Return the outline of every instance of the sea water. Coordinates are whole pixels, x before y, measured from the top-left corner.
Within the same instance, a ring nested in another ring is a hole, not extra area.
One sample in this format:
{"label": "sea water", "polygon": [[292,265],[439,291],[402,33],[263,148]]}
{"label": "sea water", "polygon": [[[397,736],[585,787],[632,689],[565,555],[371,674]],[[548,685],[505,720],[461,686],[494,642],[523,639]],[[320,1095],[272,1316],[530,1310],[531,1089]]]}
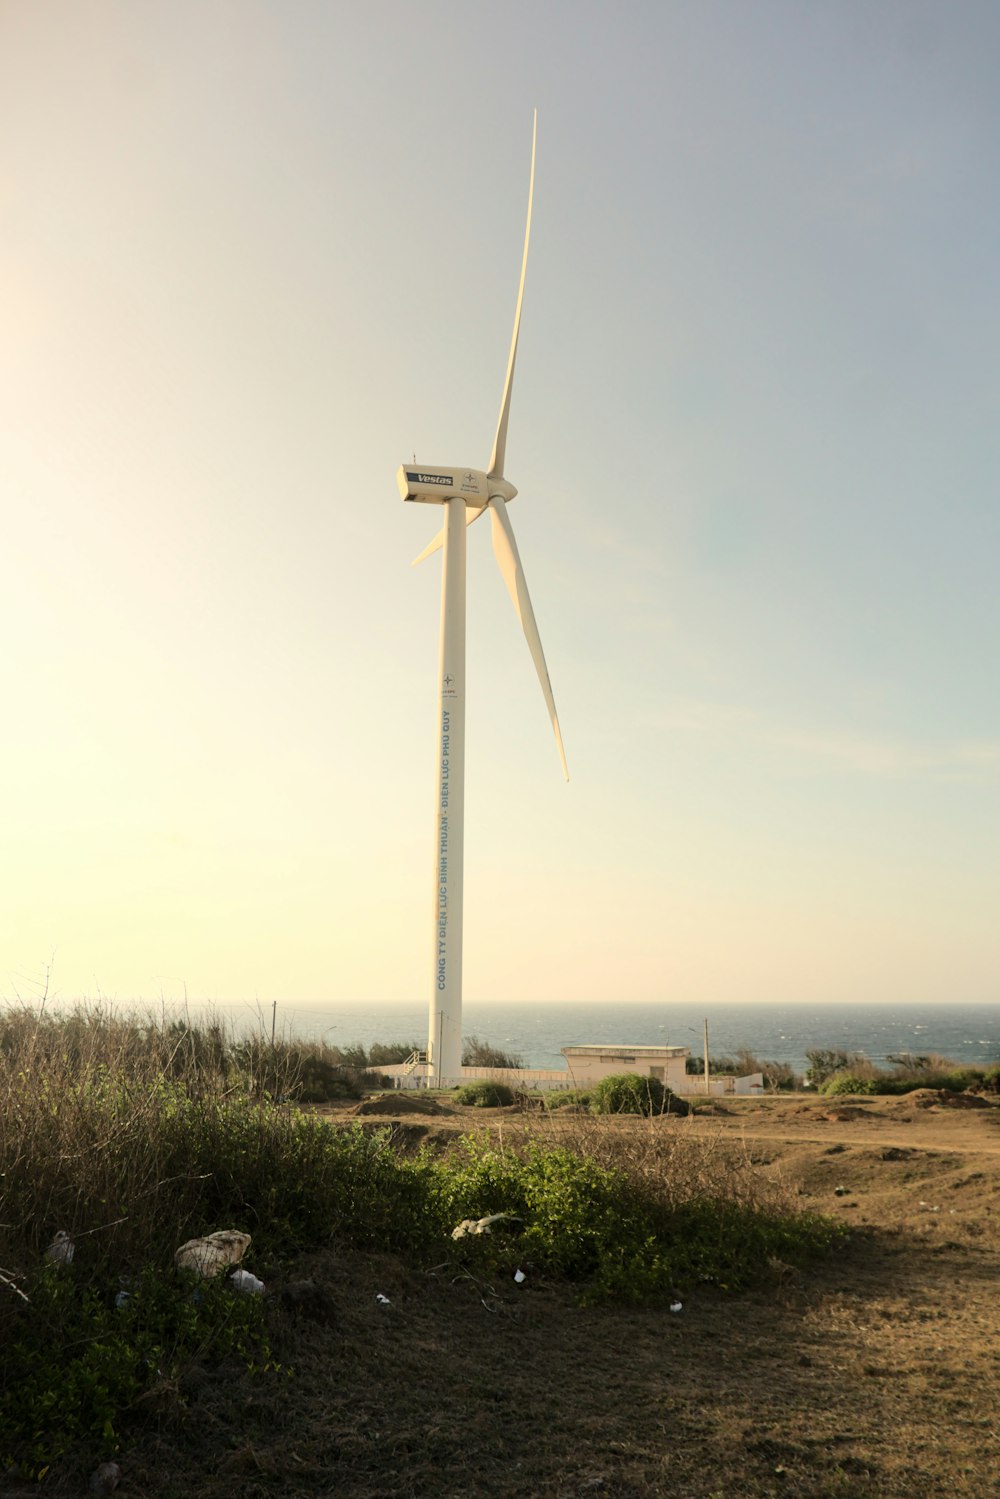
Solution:
{"label": "sea water", "polygon": [[[583,1004],[466,1001],[463,1012],[463,1033],[520,1056],[526,1067],[563,1067],[562,1047],[575,1044],[680,1045],[702,1054],[704,1023],[708,1022],[710,1056],[723,1057],[745,1047],[761,1059],[789,1063],[798,1073],[806,1070],[808,1050],[832,1047],[865,1054],[876,1066],[884,1066],[890,1056],[940,1054],[962,1065],[979,1066],[1000,1060],[1000,1003],[925,1005],[914,1004],[636,1003],[614,1001]],[[274,1004],[215,1006],[218,1017],[241,1029],[251,1025],[268,1033],[273,1020],[277,1036],[325,1042],[331,1046],[370,1045],[374,1042],[412,1041],[423,1047],[427,1029],[427,1003],[383,1004],[314,1004],[278,1001]]]}

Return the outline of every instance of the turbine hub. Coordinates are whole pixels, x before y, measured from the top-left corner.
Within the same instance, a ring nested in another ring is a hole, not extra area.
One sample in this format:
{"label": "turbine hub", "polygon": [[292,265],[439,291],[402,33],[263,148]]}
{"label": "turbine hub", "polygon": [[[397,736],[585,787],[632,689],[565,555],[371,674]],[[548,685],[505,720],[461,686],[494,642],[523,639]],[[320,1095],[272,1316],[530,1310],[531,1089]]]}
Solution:
{"label": "turbine hub", "polygon": [[507,479],[488,476],[488,491],[490,499],[496,497],[508,502],[514,498],[518,491]]}

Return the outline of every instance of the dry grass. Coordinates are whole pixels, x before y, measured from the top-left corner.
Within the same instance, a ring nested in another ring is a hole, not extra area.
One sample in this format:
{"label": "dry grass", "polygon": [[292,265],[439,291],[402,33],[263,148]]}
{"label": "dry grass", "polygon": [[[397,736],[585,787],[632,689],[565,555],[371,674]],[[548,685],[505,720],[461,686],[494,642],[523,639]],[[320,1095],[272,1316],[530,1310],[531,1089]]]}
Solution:
{"label": "dry grass", "polygon": [[698,1200],[723,1200],[746,1211],[792,1211],[798,1206],[793,1193],[776,1180],[764,1177],[752,1169],[751,1151],[741,1142],[718,1132],[693,1131],[687,1120],[664,1115],[645,1118],[558,1113],[529,1119],[520,1128],[498,1123],[498,1138],[562,1145],[609,1168],[620,1170],[671,1209]]}

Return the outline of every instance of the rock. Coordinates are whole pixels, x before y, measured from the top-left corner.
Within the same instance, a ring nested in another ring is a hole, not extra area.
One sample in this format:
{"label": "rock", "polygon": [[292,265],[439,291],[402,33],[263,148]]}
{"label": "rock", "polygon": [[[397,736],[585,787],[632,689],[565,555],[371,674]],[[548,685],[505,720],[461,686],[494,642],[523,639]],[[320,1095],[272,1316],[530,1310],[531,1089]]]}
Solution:
{"label": "rock", "polygon": [[121,1471],[117,1463],[109,1462],[100,1465],[91,1476],[88,1486],[88,1492],[93,1495],[104,1496],[111,1494],[118,1486],[121,1480]]}
{"label": "rock", "polygon": [[220,1230],[204,1237],[190,1240],[175,1251],[174,1260],[178,1268],[191,1270],[205,1278],[210,1278],[228,1265],[237,1265],[242,1258],[251,1242],[251,1236],[236,1230]]}

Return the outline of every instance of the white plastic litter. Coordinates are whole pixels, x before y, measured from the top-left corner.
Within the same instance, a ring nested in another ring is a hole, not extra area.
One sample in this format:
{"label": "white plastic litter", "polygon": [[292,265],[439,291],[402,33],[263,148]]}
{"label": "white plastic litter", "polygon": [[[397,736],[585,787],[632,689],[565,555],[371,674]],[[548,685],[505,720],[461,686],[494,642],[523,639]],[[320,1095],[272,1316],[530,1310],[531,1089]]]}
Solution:
{"label": "white plastic litter", "polygon": [[265,1290],[264,1282],[247,1270],[239,1267],[230,1274],[229,1279],[237,1291],[242,1294],[263,1294]]}
{"label": "white plastic litter", "polygon": [[390,1305],[391,1303],[388,1297],[381,1293],[376,1293],[375,1298],[376,1302],[381,1305]]}
{"label": "white plastic litter", "polygon": [[175,1251],[174,1260],[178,1268],[189,1269],[208,1279],[227,1266],[239,1264],[251,1242],[251,1235],[235,1230],[220,1230],[206,1236],[189,1240]]}
{"label": "white plastic litter", "polygon": [[683,1307],[683,1303],[680,1301],[675,1301],[670,1304],[669,1309],[671,1313],[678,1313],[682,1311]]}
{"label": "white plastic litter", "polygon": [[478,1220],[465,1219],[452,1230],[452,1239],[457,1240],[470,1236],[477,1236],[491,1233],[494,1225],[504,1222],[517,1222],[522,1221],[510,1214],[502,1212],[488,1215]]}
{"label": "white plastic litter", "polygon": [[518,1268],[514,1273],[514,1280],[518,1285],[524,1282],[526,1278],[525,1272]]}
{"label": "white plastic litter", "polygon": [[67,1265],[72,1262],[75,1251],[75,1245],[70,1235],[64,1230],[59,1230],[45,1251],[45,1258],[53,1263]]}

